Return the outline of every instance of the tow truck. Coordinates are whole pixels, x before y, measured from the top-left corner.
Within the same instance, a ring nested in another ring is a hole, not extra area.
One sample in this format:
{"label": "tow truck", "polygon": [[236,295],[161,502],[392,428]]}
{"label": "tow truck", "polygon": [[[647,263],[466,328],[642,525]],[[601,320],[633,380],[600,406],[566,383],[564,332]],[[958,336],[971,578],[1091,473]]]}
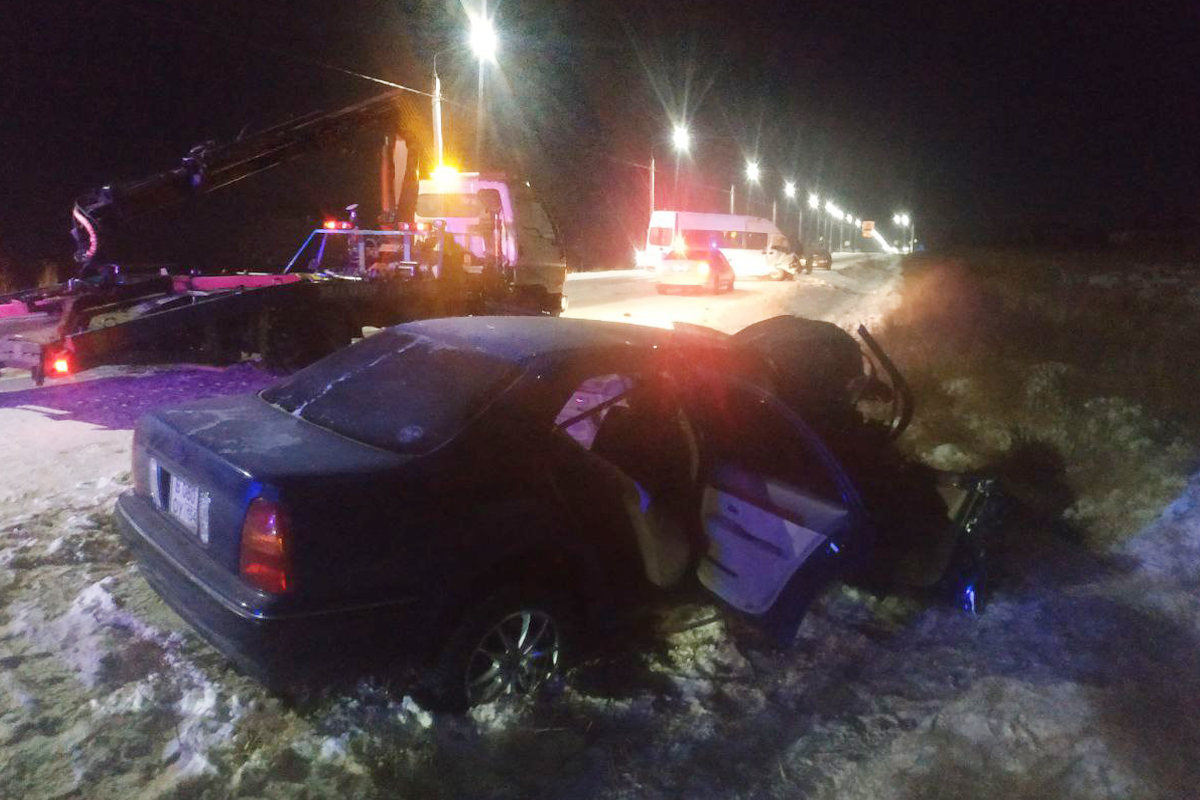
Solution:
{"label": "tow truck", "polygon": [[[136,181],[103,186],[79,196],[72,213],[78,275],[65,283],[0,295],[0,367],[28,368],[37,384],[104,364],[185,361],[226,364],[257,352],[269,368],[296,369],[350,342],[366,326],[382,327],[421,318],[490,313],[556,313],[561,311],[565,265],[547,286],[526,286],[530,278],[514,268],[499,245],[486,255],[479,270],[463,270],[463,249],[446,229],[445,221],[402,219],[406,193],[417,189],[417,177],[408,157],[409,134],[399,125],[398,90],[333,111],[309,114],[224,144],[207,142],[192,148],[176,167]],[[321,148],[336,144],[365,130],[382,136],[380,214],[376,225],[361,227],[353,205],[348,220],[329,220],[313,231],[282,272],[204,274],[163,268],[147,273],[124,267],[109,254],[112,231],[152,211],[208,193]]]}

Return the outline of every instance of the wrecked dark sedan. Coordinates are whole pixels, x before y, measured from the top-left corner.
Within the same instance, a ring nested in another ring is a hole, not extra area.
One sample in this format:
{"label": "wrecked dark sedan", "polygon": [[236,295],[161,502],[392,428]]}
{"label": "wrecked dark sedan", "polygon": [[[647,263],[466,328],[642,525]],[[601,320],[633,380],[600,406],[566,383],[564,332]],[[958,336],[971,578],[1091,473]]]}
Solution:
{"label": "wrecked dark sedan", "polygon": [[[601,322],[534,317],[481,317],[421,321],[386,329],[295,374],[258,395],[207,400],[154,412],[140,420],[133,442],[134,489],[120,498],[116,516],[150,583],[175,610],[240,667],[272,686],[283,687],[368,653],[392,666],[417,665],[425,695],[457,707],[533,690],[558,671],[580,632],[651,593],[690,583],[775,639],[788,641],[812,598],[833,579],[852,573],[870,581],[906,580],[929,587],[953,585],[974,595],[983,572],[978,523],[988,490],[982,483],[938,476],[899,500],[922,512],[900,521],[882,506],[896,501],[889,441],[906,422],[910,403],[899,374],[865,332],[864,348],[833,325],[790,317],[767,320],[732,337],[682,324],[672,331]],[[915,537],[922,569],[901,575]],[[866,401],[889,410],[873,422],[857,410]]]}

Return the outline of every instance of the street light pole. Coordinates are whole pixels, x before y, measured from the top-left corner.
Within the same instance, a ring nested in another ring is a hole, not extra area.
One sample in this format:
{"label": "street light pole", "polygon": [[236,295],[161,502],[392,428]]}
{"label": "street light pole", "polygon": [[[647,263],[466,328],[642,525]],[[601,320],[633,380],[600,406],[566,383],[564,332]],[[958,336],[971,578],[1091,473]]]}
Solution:
{"label": "street light pole", "polygon": [[650,207],[651,215],[656,209],[656,164],[652,149],[649,166],[649,187]]}
{"label": "street light pole", "polygon": [[758,183],[760,173],[757,161],[747,160],[745,168],[745,174],[747,181],[747,202],[746,209],[748,215],[752,213],[751,205],[750,205],[753,194],[753,185]]}
{"label": "street light pole", "polygon": [[478,166],[482,153],[485,123],[483,86],[485,63],[494,63],[499,45],[498,36],[493,26],[492,19],[488,16],[485,2],[480,13],[469,15],[470,27],[468,38],[469,45],[478,61],[477,118],[476,139],[476,161]]}
{"label": "street light pole", "polygon": [[444,149],[443,144],[442,114],[441,103],[442,99],[441,84],[437,68],[437,56],[449,48],[445,48],[434,53],[433,60],[433,72],[434,84],[432,100],[432,106],[434,137],[434,146],[436,158],[436,166],[441,166],[443,162]]}

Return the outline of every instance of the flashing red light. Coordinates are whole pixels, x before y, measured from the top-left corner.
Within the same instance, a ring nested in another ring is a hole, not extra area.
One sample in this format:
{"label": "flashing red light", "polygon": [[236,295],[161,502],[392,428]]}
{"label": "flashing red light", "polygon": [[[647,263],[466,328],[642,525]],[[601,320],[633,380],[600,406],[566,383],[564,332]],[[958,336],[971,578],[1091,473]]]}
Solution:
{"label": "flashing red light", "polygon": [[343,221],[339,223],[338,227],[344,230],[350,229],[354,226],[349,222]]}
{"label": "flashing red light", "polygon": [[332,230],[337,228],[338,224],[336,220],[331,219],[323,221],[323,227],[328,230]]}
{"label": "flashing red light", "polygon": [[399,230],[404,231],[409,231],[410,227],[409,223],[405,222],[399,224]]}
{"label": "flashing red light", "polygon": [[277,594],[288,591],[291,587],[291,569],[290,523],[287,514],[281,505],[273,501],[260,497],[252,501],[247,511],[242,530],[240,550],[240,576],[249,584],[266,592]]}
{"label": "flashing red light", "polygon": [[68,358],[64,356],[60,356],[55,358],[52,364],[54,373],[58,375],[65,375],[70,373],[70,362]]}
{"label": "flashing red light", "polygon": [[415,224],[418,231],[426,231],[428,227],[425,222],[419,222]]}

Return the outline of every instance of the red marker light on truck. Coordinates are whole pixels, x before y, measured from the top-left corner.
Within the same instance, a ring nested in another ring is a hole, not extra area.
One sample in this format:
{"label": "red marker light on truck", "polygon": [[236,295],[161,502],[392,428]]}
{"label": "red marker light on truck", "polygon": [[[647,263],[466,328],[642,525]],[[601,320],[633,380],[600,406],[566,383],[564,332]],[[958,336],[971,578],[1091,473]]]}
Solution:
{"label": "red marker light on truck", "polygon": [[338,225],[337,220],[328,219],[323,222],[323,227],[328,230],[332,230],[337,229]]}
{"label": "red marker light on truck", "polygon": [[69,359],[64,356],[61,356],[54,359],[53,364],[53,370],[56,375],[67,375],[70,371],[70,364]]}
{"label": "red marker light on truck", "polygon": [[240,575],[244,581],[263,591],[276,594],[288,591],[292,584],[290,523],[283,507],[276,502],[260,497],[252,501],[247,511],[242,529],[240,553]]}

